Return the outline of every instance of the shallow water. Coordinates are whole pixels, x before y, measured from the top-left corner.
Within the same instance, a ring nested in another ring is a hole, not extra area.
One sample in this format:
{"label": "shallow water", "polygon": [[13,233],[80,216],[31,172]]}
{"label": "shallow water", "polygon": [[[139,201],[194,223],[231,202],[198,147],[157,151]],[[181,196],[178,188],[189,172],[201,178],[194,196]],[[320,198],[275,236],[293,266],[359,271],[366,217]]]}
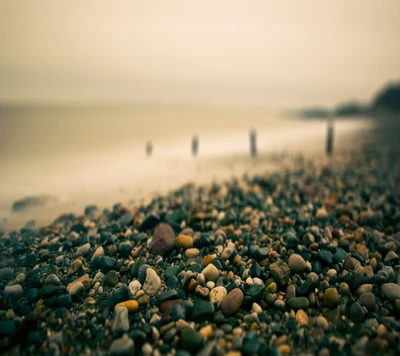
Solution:
{"label": "shallow water", "polygon": [[[101,206],[109,206],[117,201],[140,200],[158,192],[163,192],[190,181],[201,183],[216,179],[226,179],[233,175],[258,172],[268,166],[266,156],[283,152],[308,155],[322,154],[325,148],[326,122],[299,120],[276,111],[260,110],[230,109],[99,107],[12,107],[0,109],[0,217],[2,226],[10,226],[31,219],[51,219],[66,211],[81,212],[85,205],[95,203]],[[17,199],[40,194],[49,194],[58,198],[58,203],[22,214],[10,214],[12,202]],[[335,143],[354,145],[355,134],[371,124],[366,118],[349,121],[342,120],[335,123]],[[252,128],[257,131],[257,145],[260,158],[256,161],[248,159],[250,150],[249,133]],[[191,154],[191,139],[195,133],[199,138],[199,154],[195,159]],[[146,141],[151,141],[154,149],[151,158],[145,155]]]}

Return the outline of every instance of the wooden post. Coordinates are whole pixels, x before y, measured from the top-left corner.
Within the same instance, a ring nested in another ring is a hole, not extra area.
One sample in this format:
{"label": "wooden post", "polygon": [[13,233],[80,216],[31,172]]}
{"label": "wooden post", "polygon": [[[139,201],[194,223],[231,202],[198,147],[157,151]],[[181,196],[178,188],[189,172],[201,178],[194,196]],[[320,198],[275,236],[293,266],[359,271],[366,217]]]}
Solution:
{"label": "wooden post", "polygon": [[252,157],[255,157],[257,154],[256,134],[256,133],[255,129],[252,129],[250,132],[250,152]]}
{"label": "wooden post", "polygon": [[327,134],[326,147],[326,153],[329,158],[333,153],[333,149],[334,133],[334,124],[333,117],[330,117],[328,120]]}
{"label": "wooden post", "polygon": [[153,149],[153,147],[151,141],[148,141],[146,144],[146,153],[148,157],[150,157],[152,153]]}
{"label": "wooden post", "polygon": [[197,156],[198,151],[198,147],[199,143],[198,136],[195,134],[192,139],[192,154],[194,157]]}

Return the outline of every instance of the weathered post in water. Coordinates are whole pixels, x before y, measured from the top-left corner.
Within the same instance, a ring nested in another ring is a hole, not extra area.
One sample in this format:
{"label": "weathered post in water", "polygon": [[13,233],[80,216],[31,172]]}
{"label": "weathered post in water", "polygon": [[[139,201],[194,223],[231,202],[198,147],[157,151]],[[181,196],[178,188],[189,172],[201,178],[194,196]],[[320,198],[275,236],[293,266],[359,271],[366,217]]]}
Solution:
{"label": "weathered post in water", "polygon": [[257,154],[256,134],[256,133],[255,129],[252,129],[250,132],[250,152],[252,157],[255,157]]}
{"label": "weathered post in water", "polygon": [[327,134],[326,147],[326,152],[327,156],[331,156],[333,154],[333,150],[334,132],[334,122],[333,117],[330,117],[328,120]]}
{"label": "weathered post in water", "polygon": [[153,147],[151,141],[148,141],[146,145],[146,153],[148,157],[151,156],[153,149]]}
{"label": "weathered post in water", "polygon": [[199,143],[198,136],[196,135],[194,135],[192,139],[192,154],[193,156],[197,156],[198,151],[198,147]]}

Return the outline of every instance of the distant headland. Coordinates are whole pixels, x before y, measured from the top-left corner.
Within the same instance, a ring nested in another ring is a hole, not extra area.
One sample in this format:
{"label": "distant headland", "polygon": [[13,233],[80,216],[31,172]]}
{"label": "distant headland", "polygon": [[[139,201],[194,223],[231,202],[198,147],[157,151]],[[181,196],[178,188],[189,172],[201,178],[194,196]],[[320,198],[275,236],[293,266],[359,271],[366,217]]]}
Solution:
{"label": "distant headland", "polygon": [[400,81],[394,82],[387,85],[376,94],[371,102],[366,104],[353,101],[341,104],[339,104],[334,110],[321,107],[312,107],[301,110],[298,113],[301,118],[312,119],[325,119],[333,116],[335,117],[370,116],[375,116],[384,113],[400,113]]}

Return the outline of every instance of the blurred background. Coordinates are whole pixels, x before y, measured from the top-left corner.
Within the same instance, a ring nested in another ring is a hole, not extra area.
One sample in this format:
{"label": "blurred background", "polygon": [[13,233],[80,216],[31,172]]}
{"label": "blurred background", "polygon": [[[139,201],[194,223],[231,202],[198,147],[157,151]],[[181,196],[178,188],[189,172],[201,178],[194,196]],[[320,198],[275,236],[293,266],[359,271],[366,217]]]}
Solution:
{"label": "blurred background", "polygon": [[[0,9],[0,227],[13,227],[29,219],[46,222],[65,212],[81,213],[84,206],[94,203],[104,208],[116,202],[138,201],[191,181],[198,183],[271,169],[286,155],[324,155],[327,118],[335,117],[335,149],[355,147],[362,136],[376,126],[377,114],[398,111],[400,64],[400,2],[396,0],[310,1],[306,3],[295,1],[202,1],[198,3],[185,1],[70,1],[38,0],[31,2],[16,0],[1,0]],[[250,158],[250,130],[255,131],[256,157]],[[197,154],[193,157],[193,136],[198,138]],[[17,200],[22,204],[13,213],[13,205]],[[24,204],[24,198],[34,198],[30,204]],[[36,209],[24,209],[30,205],[36,205]]]}

